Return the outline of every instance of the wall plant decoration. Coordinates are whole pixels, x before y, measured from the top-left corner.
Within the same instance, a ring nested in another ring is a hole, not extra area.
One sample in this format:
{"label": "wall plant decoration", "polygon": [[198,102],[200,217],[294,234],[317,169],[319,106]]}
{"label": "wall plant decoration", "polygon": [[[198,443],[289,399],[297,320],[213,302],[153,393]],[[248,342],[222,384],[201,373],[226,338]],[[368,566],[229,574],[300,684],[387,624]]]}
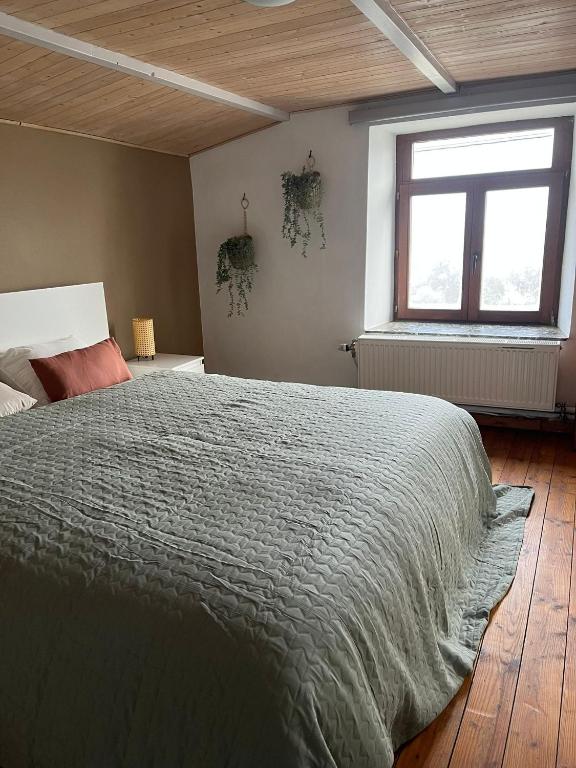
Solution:
{"label": "wall plant decoration", "polygon": [[249,205],[248,199],[244,193],[241,204],[243,210],[244,234],[231,237],[219,246],[216,282],[218,294],[224,285],[228,284],[229,300],[229,311],[228,316],[232,317],[235,313],[241,317],[248,308],[248,293],[252,291],[254,274],[258,269],[255,259],[255,252],[253,238],[247,232],[247,209]]}
{"label": "wall plant decoration", "polygon": [[300,240],[302,248],[302,255],[306,257],[311,238],[311,223],[316,222],[320,230],[321,244],[321,249],[325,249],[326,243],[323,214],[320,208],[322,196],[322,181],[320,173],[314,169],[315,159],[310,151],[307,161],[300,174],[285,171],[282,175],[282,185],[284,200],[284,218],[282,230],[283,237],[289,240],[292,248]]}

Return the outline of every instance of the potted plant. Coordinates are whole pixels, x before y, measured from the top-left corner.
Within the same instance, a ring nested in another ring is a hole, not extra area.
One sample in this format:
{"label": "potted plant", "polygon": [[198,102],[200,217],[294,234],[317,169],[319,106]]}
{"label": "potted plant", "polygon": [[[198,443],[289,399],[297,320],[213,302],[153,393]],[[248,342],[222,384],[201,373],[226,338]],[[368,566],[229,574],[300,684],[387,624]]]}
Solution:
{"label": "potted plant", "polygon": [[216,282],[218,292],[226,285],[228,286],[229,298],[229,311],[228,316],[232,317],[234,313],[242,316],[248,308],[248,293],[252,290],[254,275],[258,268],[255,262],[255,252],[253,239],[249,234],[245,234],[229,238],[220,245],[218,253],[218,260]]}
{"label": "potted plant", "polygon": [[320,173],[314,170],[314,159],[310,151],[308,162],[308,167],[303,167],[300,174],[286,172],[282,174],[282,184],[284,200],[284,218],[282,230],[283,237],[289,240],[292,248],[300,239],[302,247],[302,254],[305,258],[311,238],[311,224],[314,220],[318,225],[320,232],[322,249],[326,248],[326,241],[323,215],[320,207],[322,196],[322,181]]}

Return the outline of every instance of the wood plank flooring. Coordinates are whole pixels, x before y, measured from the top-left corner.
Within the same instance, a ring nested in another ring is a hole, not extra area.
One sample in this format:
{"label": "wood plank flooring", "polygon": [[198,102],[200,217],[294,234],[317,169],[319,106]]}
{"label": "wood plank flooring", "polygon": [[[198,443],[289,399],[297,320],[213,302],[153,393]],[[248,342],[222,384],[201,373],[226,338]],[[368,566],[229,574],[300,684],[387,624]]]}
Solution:
{"label": "wood plank flooring", "polygon": [[569,436],[482,428],[484,443],[492,464],[493,482],[532,486],[535,490],[535,499],[527,524],[516,577],[508,594],[494,610],[472,674],[442,715],[397,755],[396,768],[576,768],[576,550],[575,527],[576,493],[576,455]]}

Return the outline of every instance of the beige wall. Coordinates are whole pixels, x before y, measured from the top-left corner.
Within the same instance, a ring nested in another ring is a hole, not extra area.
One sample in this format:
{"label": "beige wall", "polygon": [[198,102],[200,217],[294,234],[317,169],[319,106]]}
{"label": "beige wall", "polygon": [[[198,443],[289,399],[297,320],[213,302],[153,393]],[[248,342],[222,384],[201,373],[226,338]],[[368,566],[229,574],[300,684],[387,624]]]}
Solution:
{"label": "beige wall", "polygon": [[200,354],[202,344],[195,247],[193,205],[188,160],[181,158],[78,137],[0,124],[0,292],[96,281],[104,281],[110,325],[126,356],[132,355],[131,318],[138,314],[154,316],[158,351]]}

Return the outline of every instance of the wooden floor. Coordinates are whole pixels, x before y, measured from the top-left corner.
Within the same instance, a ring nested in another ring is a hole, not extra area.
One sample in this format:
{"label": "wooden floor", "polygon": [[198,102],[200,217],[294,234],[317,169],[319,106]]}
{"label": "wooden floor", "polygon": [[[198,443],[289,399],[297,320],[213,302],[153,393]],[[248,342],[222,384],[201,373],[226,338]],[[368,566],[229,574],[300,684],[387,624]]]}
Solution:
{"label": "wooden floor", "polygon": [[527,524],[516,577],[508,594],[493,613],[478,656],[474,672],[442,715],[399,753],[396,768],[420,767],[433,768],[576,768],[576,549],[575,545],[576,455],[567,436],[483,429],[484,442],[493,467],[493,482],[533,486],[536,496]]}

